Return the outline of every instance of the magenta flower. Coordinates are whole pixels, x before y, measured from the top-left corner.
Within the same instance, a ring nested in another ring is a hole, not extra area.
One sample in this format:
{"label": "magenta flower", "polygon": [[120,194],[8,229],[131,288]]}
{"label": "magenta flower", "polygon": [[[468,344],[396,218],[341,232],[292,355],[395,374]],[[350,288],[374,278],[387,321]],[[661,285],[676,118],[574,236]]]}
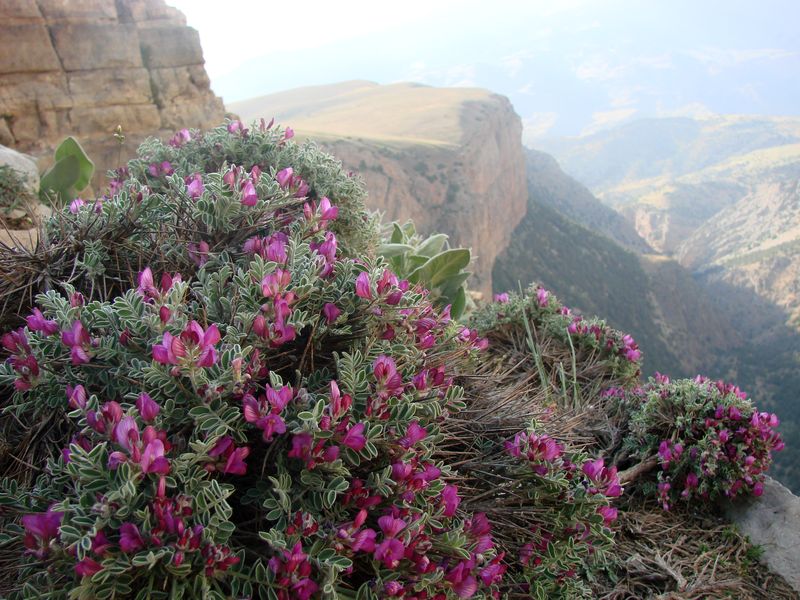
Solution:
{"label": "magenta flower", "polygon": [[65,513],[53,511],[51,507],[44,513],[38,513],[25,515],[21,518],[21,522],[25,530],[24,545],[30,553],[41,559],[45,557],[49,552],[51,542],[58,539],[60,526]]}
{"label": "magenta flower", "polygon": [[286,250],[286,242],[278,236],[272,236],[265,241],[266,246],[265,249],[265,257],[267,260],[282,264],[286,263],[288,256]]}
{"label": "magenta flower", "polygon": [[245,184],[242,193],[241,204],[248,206],[255,206],[258,201],[258,195],[256,191],[252,181],[248,179]]}
{"label": "magenta flower", "polygon": [[602,506],[598,507],[596,512],[603,517],[605,525],[608,527],[616,520],[618,515],[618,511],[616,508],[609,506]]}
{"label": "magenta flower", "polygon": [[356,451],[361,451],[365,446],[367,441],[363,433],[365,427],[364,423],[357,423],[349,428],[342,441],[342,445],[346,446]]}
{"label": "magenta flower", "polygon": [[75,572],[78,577],[89,577],[102,570],[102,565],[90,557],[86,557],[74,566]]}
{"label": "magenta flower", "polygon": [[77,214],[82,207],[86,206],[86,202],[80,198],[74,198],[69,205],[69,209],[72,214]]}
{"label": "magenta flower", "polygon": [[130,416],[126,416],[121,419],[118,424],[114,427],[112,435],[115,442],[130,453],[138,444],[140,437],[138,426],[134,418]]}
{"label": "magenta flower", "polygon": [[377,545],[374,552],[374,558],[383,564],[386,568],[393,569],[397,567],[400,561],[404,556],[406,548],[401,541],[394,538],[387,538]]}
{"label": "magenta flower", "polygon": [[381,397],[388,398],[402,392],[403,386],[402,376],[398,372],[394,360],[385,355],[379,355],[373,363],[373,373],[377,381],[379,394]]}
{"label": "magenta flower", "polygon": [[335,304],[331,303],[326,303],[323,308],[323,313],[329,325],[335,322],[341,314],[342,312]]}
{"label": "magenta flower", "polygon": [[427,435],[427,431],[420,425],[418,421],[412,421],[407,428],[406,434],[399,442],[400,446],[406,449],[410,448],[420,441],[422,441]]}
{"label": "magenta flower", "polygon": [[509,301],[509,294],[507,293],[501,293],[499,294],[494,294],[493,298],[494,302],[499,303],[508,303]]}
{"label": "magenta flower", "polygon": [[120,527],[120,534],[119,545],[121,550],[126,553],[131,554],[137,552],[145,547],[145,542],[141,535],[137,525],[130,523],[123,523]]}
{"label": "magenta flower", "polygon": [[324,196],[320,201],[319,210],[320,215],[320,219],[324,221],[330,220],[334,220],[338,215],[338,207],[332,205],[330,199]]}
{"label": "magenta flower", "polygon": [[194,365],[198,367],[210,367],[217,363],[217,352],[215,346],[221,339],[220,333],[216,325],[212,324],[205,331],[197,321],[192,321],[181,334],[179,339],[166,331],[163,336],[162,344],[153,346],[153,359],[162,364],[179,365],[184,357],[189,354],[189,349],[194,349],[196,356]]}
{"label": "magenta flower", "polygon": [[265,297],[271,298],[280,295],[285,289],[291,281],[291,273],[287,270],[278,268],[273,272],[265,276],[262,282],[262,292]]}
{"label": "magenta flower", "polygon": [[82,410],[86,408],[87,398],[87,394],[84,386],[80,385],[75,386],[67,385],[66,392],[69,406],[74,409],[78,409]]}
{"label": "magenta flower", "polygon": [[277,172],[275,178],[281,188],[286,188],[291,184],[293,176],[293,167],[287,167]]}
{"label": "magenta flower", "polygon": [[540,307],[545,307],[548,305],[550,293],[546,289],[542,288],[538,288],[537,293],[537,302]]}
{"label": "magenta flower", "polygon": [[233,439],[229,436],[225,436],[219,439],[209,453],[209,457],[214,458],[222,458],[224,465],[219,470],[226,474],[233,474],[242,475],[246,474],[247,466],[244,461],[249,454],[250,449],[246,446],[236,448]]}
{"label": "magenta flower", "polygon": [[373,298],[372,293],[370,281],[369,276],[367,272],[363,272],[358,275],[356,282],[356,295],[360,297],[369,300]]}
{"label": "magenta flower", "polygon": [[136,403],[137,410],[145,422],[149,422],[153,421],[160,411],[160,406],[146,393],[142,392],[138,397]]}
{"label": "magenta flower", "polygon": [[458,494],[458,489],[456,485],[447,485],[442,492],[441,497],[443,506],[444,506],[443,516],[448,517],[454,516],[460,503],[460,498]]}
{"label": "magenta flower", "polygon": [[180,147],[191,140],[191,135],[188,129],[184,128],[175,133],[172,138],[168,142],[170,146],[175,147]]}
{"label": "magenta flower", "polygon": [[616,467],[605,467],[603,459],[588,460],[582,467],[583,473],[590,479],[593,485],[588,489],[592,493],[599,493],[609,497],[619,497],[623,491],[618,479]]}
{"label": "magenta flower", "polygon": [[164,444],[160,439],[156,438],[149,442],[142,453],[140,464],[143,473],[155,473],[164,475],[168,474],[170,470],[170,466],[168,461],[164,455],[165,451]]}
{"label": "magenta flower", "polygon": [[32,314],[26,318],[26,324],[31,331],[42,333],[47,336],[53,335],[59,331],[59,326],[55,320],[47,320],[39,308],[34,308]]}
{"label": "magenta flower", "polygon": [[287,140],[293,138],[295,134],[293,129],[290,127],[286,127],[284,135],[284,139]]}
{"label": "magenta flower", "polygon": [[70,330],[62,332],[62,343],[71,348],[71,361],[73,365],[78,365],[90,362],[90,355],[87,353],[91,346],[91,338],[80,320],[75,320]]}
{"label": "magenta flower", "polygon": [[[276,434],[280,435],[286,432],[286,424],[278,413],[285,405],[279,408],[280,404],[270,403],[265,396],[261,396],[258,400],[250,394],[246,394],[243,399],[243,412],[245,420],[262,430],[263,440],[270,443]],[[277,395],[280,400],[280,394]]]}
{"label": "magenta flower", "polygon": [[199,173],[195,173],[187,178],[187,193],[189,197],[196,200],[198,198],[204,193],[204,186],[203,182],[202,177]]}
{"label": "magenta flower", "polygon": [[150,267],[146,267],[143,271],[139,273],[138,280],[138,286],[136,292],[146,297],[153,297],[157,295],[158,291],[154,283],[154,279],[152,271]]}
{"label": "magenta flower", "polygon": [[187,355],[187,350],[180,338],[172,336],[169,332],[164,332],[162,344],[153,346],[152,352],[154,360],[162,364],[178,365],[183,358]]}

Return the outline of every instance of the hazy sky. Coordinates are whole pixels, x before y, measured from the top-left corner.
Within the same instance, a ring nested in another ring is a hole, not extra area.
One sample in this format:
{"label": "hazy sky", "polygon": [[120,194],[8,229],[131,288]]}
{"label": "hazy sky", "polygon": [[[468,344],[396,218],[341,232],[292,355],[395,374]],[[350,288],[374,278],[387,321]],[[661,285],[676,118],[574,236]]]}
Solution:
{"label": "hazy sky", "polygon": [[214,91],[229,102],[297,87],[361,78],[382,83],[412,81],[439,86],[479,86],[509,96],[526,126],[526,137],[579,134],[634,118],[680,114],[732,113],[800,115],[800,0],[525,0],[406,0],[400,3],[377,0],[296,0],[284,3],[250,0],[166,0],[186,13],[189,24],[199,30]]}

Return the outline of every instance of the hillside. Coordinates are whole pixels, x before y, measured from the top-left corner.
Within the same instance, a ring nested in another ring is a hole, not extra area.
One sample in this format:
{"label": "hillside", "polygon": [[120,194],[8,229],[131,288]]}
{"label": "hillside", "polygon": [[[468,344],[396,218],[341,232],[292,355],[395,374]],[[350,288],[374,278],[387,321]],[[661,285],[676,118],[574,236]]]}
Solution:
{"label": "hillside", "polygon": [[[609,230],[600,225],[590,229],[575,220],[573,216],[612,213],[579,184],[560,169],[554,159],[543,153],[527,150],[526,154],[529,197],[527,214],[515,230],[509,248],[499,256],[493,272],[496,291],[515,289],[532,281],[540,281],[568,304],[583,312],[603,315],[614,326],[634,334],[644,353],[644,366],[647,373],[658,371],[690,375],[711,367],[709,347],[718,351],[737,345],[740,341],[729,322],[713,309],[712,303],[687,272],[675,262],[655,255],[637,255],[602,234]],[[585,222],[597,224],[603,221],[589,217]],[[581,211],[575,211],[577,197]]]}
{"label": "hillside", "polygon": [[291,125],[300,137],[313,138],[363,178],[369,191],[368,207],[382,211],[387,221],[413,219],[421,233],[443,232],[449,234],[453,243],[475,249],[474,287],[487,294],[491,291],[491,270],[496,256],[507,246],[513,229],[524,214],[526,202],[524,164],[521,142],[521,123],[507,99],[484,90],[457,88],[442,89],[404,83],[384,86],[368,82],[354,81],[334,85],[303,88],[232,104],[229,108],[246,120],[275,117],[279,121]]}
{"label": "hillside", "polygon": [[587,136],[542,141],[541,148],[553,154],[570,174],[588,187],[603,202],[619,209],[632,223],[640,235],[656,250],[672,254],[704,222],[720,211],[744,198],[760,183],[771,180],[781,180],[800,175],[800,119],[788,117],[755,117],[728,115],[698,119],[682,118],[645,119]]}

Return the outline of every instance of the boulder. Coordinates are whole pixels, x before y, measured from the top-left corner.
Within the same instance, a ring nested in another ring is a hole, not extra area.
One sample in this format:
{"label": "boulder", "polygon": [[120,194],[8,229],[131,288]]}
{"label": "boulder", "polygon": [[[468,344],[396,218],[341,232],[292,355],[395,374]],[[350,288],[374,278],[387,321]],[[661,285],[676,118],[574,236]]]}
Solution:
{"label": "boulder", "polygon": [[750,497],[736,502],[725,507],[726,514],[751,541],[763,549],[762,561],[774,572],[781,576],[800,594],[800,499],[777,481],[768,477],[765,483],[763,493],[760,497]]}

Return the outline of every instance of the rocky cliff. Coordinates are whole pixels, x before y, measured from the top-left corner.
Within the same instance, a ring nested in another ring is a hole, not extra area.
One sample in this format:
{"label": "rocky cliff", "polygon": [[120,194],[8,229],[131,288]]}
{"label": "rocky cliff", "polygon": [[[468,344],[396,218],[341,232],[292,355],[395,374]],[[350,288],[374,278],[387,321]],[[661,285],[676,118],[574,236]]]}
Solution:
{"label": "rocky cliff", "polygon": [[475,259],[471,287],[487,294],[491,291],[491,273],[496,257],[508,244],[513,230],[525,214],[527,199],[523,150],[521,144],[521,122],[507,99],[484,90],[470,89],[440,89],[411,84],[383,86],[368,82],[350,82],[286,92],[231,105],[231,109],[246,120],[273,116],[302,135],[316,139],[348,167],[363,177],[369,192],[369,207],[382,211],[387,221],[412,219],[422,233],[445,232],[453,244],[472,248]]}
{"label": "rocky cliff", "polygon": [[[3,0],[0,12],[0,143],[45,159],[66,135],[76,135],[96,163],[100,176],[131,154],[144,137],[167,133],[183,127],[206,127],[220,123],[224,113],[222,102],[211,92],[197,31],[188,27],[182,14],[161,0]],[[112,135],[118,125],[122,126],[127,139],[121,151]]]}

